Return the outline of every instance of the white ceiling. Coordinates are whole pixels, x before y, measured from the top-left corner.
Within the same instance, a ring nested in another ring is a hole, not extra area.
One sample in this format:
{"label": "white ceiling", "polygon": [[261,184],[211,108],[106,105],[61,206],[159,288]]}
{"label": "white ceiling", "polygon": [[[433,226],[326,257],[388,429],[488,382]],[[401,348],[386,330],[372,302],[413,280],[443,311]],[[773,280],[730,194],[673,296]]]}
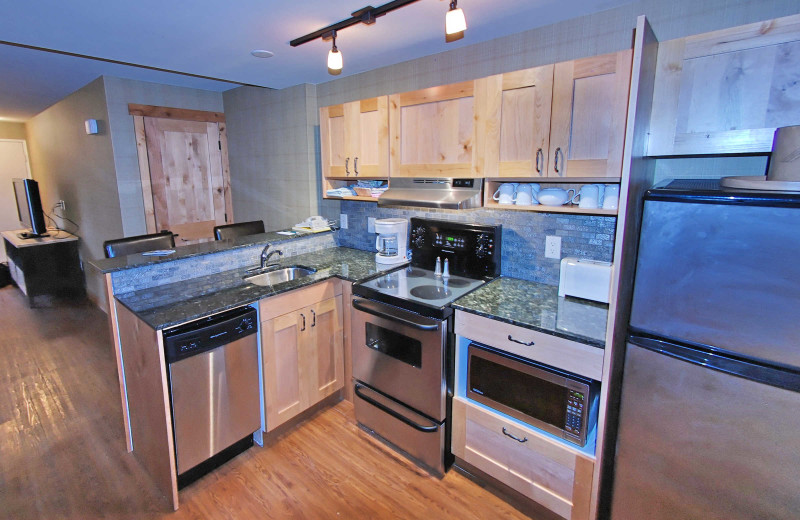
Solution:
{"label": "white ceiling", "polygon": [[[334,79],[327,74],[325,59],[331,43],[316,40],[292,49],[291,40],[349,17],[351,13],[365,6],[368,0],[138,0],[133,2],[90,0],[30,0],[5,3],[0,21],[0,41],[213,78],[204,79],[37,50],[0,43],[0,120],[24,121],[98,77],[106,75],[219,91],[245,84],[281,88],[302,83],[320,83]],[[444,19],[449,0],[421,0],[379,18],[373,26],[357,25],[338,32],[337,44],[344,57],[344,76],[492,39],[629,3],[633,0],[459,0],[469,25],[464,39],[447,45],[444,41]],[[258,59],[249,55],[254,48],[274,51],[272,59]],[[389,0],[374,0],[373,5],[382,5]]]}

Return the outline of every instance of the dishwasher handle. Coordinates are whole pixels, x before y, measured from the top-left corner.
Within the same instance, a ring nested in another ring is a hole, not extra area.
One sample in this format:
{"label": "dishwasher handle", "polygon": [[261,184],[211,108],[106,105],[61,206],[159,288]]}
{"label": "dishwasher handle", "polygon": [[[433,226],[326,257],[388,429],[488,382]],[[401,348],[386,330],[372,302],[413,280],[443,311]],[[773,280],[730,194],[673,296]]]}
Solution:
{"label": "dishwasher handle", "polygon": [[257,309],[247,306],[216,314],[176,326],[163,332],[165,357],[167,363],[173,363],[192,356],[200,354],[256,333],[258,329]]}

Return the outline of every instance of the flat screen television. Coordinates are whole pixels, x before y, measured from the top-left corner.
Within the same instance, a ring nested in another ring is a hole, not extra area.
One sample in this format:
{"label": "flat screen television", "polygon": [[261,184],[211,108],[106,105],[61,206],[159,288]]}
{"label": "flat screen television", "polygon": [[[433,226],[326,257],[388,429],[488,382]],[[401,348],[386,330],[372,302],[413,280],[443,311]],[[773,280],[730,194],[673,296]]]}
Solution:
{"label": "flat screen television", "polygon": [[31,179],[13,179],[13,183],[18,215],[20,222],[26,230],[17,234],[20,238],[24,239],[48,236],[45,223],[44,215],[39,190],[38,183]]}

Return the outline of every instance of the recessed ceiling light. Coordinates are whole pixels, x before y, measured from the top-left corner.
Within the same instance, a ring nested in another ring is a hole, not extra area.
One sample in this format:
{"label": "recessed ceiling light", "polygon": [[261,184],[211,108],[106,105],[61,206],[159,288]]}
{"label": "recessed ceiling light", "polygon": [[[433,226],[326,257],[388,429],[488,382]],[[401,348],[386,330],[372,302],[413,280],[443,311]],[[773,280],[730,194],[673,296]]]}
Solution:
{"label": "recessed ceiling light", "polygon": [[251,55],[258,58],[269,58],[274,56],[274,53],[270,51],[266,50],[253,50],[252,52],[251,50]]}

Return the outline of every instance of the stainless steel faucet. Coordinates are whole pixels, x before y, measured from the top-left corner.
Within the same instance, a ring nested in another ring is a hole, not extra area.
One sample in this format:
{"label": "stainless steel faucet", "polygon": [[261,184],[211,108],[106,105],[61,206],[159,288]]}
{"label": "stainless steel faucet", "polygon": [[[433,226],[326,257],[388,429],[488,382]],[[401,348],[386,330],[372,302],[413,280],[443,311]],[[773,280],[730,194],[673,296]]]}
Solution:
{"label": "stainless steel faucet", "polygon": [[263,249],[260,256],[261,266],[262,269],[265,268],[269,260],[273,255],[278,254],[279,256],[283,256],[283,252],[280,250],[276,250],[269,252],[268,251],[271,246],[268,242]]}

